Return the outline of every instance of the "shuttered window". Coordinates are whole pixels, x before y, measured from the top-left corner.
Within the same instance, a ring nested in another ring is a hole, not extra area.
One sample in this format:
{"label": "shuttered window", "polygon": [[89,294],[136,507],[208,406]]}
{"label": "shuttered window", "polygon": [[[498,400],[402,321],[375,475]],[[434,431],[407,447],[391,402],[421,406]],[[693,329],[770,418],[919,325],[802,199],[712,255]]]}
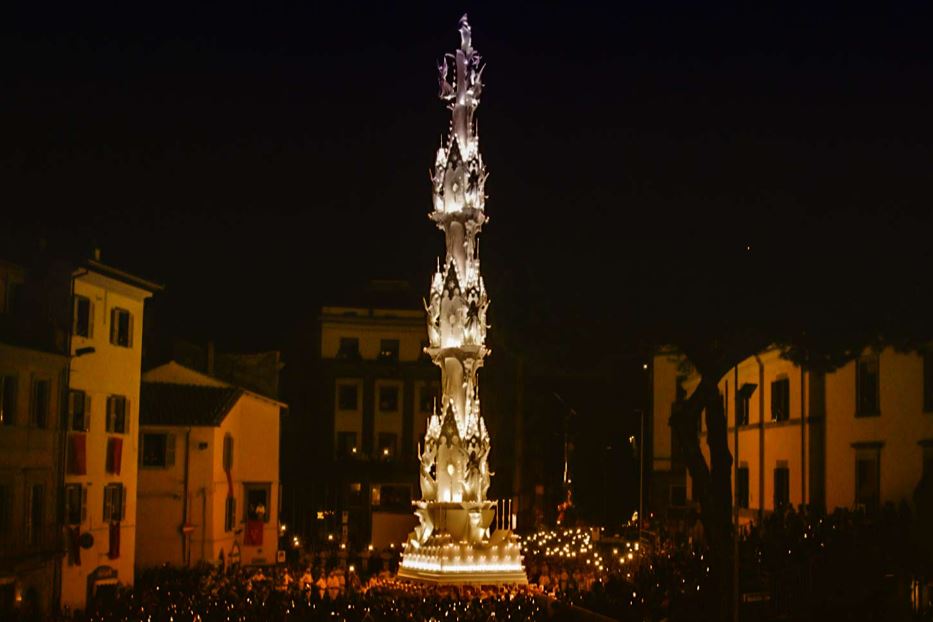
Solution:
{"label": "shuttered window", "polygon": [[86,519],[87,488],[80,484],[66,484],[65,489],[64,501],[65,503],[64,520],[66,525],[81,525]]}
{"label": "shuttered window", "polygon": [[90,406],[90,398],[84,391],[78,390],[69,390],[68,409],[68,418],[70,429],[74,431],[85,432],[90,431],[90,419],[91,415]]}
{"label": "shuttered window", "polygon": [[122,347],[132,348],[133,319],[132,315],[129,311],[119,308],[112,308],[110,318],[111,323],[110,328],[110,343]]}
{"label": "shuttered window", "polygon": [[104,487],[103,514],[103,521],[108,522],[122,521],[125,517],[126,493],[126,488],[121,484],[117,483],[115,484],[109,484]]}
{"label": "shuttered window", "polygon": [[175,462],[175,455],[176,435],[168,433],[142,433],[142,450],[140,453],[140,465],[147,468],[168,468],[174,466]]}
{"label": "shuttered window", "polygon": [[106,431],[110,433],[125,434],[128,430],[128,401],[126,397],[117,395],[108,396],[107,405],[107,410]]}
{"label": "shuttered window", "polygon": [[87,298],[83,296],[75,296],[74,305],[73,334],[80,337],[89,338],[93,337],[93,303]]}
{"label": "shuttered window", "polygon": [[790,394],[789,390],[790,386],[789,379],[783,378],[775,381],[771,383],[771,419],[774,421],[785,421],[789,419],[790,401]]}
{"label": "shuttered window", "polygon": [[11,425],[15,424],[16,408],[17,377],[10,375],[5,376],[0,376],[0,425]]}

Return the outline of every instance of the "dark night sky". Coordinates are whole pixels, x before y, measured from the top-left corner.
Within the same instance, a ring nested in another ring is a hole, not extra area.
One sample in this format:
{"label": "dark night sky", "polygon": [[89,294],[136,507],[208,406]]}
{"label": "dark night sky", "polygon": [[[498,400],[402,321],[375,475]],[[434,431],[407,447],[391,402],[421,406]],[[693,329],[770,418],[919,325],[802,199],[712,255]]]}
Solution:
{"label": "dark night sky", "polygon": [[[660,2],[604,7],[431,3],[291,3],[273,8],[267,3],[217,2],[175,7],[163,3],[104,5],[29,3],[27,8],[5,8],[0,27],[4,65],[0,102],[0,164],[5,218],[15,233],[103,246],[104,259],[167,284],[158,313],[168,332],[242,348],[282,347],[341,283],[399,275],[424,288],[443,240],[425,216],[431,205],[427,171],[448,117],[436,94],[435,60],[457,45],[457,18],[468,9],[476,46],[489,63],[479,117],[482,150],[491,173],[487,209],[492,219],[482,238],[484,273],[493,298],[492,323],[519,343],[544,344],[555,359],[581,361],[611,328],[622,351],[685,312],[674,293],[702,271],[724,281],[751,243],[764,280],[774,280],[777,296],[808,296],[814,287],[790,293],[787,281],[806,271],[845,292],[877,292],[878,282],[915,286],[914,295],[929,293],[928,285],[904,281],[929,272],[933,165],[933,41],[928,3],[878,3],[873,14],[784,4],[780,12],[707,3]],[[697,313],[715,314],[723,296],[713,290]]]}

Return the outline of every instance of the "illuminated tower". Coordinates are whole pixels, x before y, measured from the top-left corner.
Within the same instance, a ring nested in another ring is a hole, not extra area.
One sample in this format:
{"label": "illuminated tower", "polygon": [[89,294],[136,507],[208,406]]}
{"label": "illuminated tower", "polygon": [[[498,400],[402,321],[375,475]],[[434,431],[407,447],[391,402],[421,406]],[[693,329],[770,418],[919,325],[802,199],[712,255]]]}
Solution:
{"label": "illuminated tower", "polygon": [[[512,534],[506,517],[495,521],[498,504],[485,498],[491,475],[487,462],[491,442],[480,409],[477,373],[489,351],[485,348],[487,306],[489,302],[480,270],[477,237],[487,219],[484,211],[486,171],[479,151],[474,116],[482,89],[480,55],[472,48],[470,27],[465,14],[460,21],[461,46],[453,54],[446,54],[438,65],[440,94],[453,114],[447,139],[438,150],[432,173],[434,209],[429,216],[445,234],[447,256],[434,275],[428,300],[425,304],[430,345],[425,350],[441,369],[443,393],[428,422],[423,446],[419,448],[421,499],[414,503],[420,523],[409,536],[398,573],[403,578],[432,583],[510,584],[527,582],[517,537]],[[452,63],[453,82],[448,81]]]}

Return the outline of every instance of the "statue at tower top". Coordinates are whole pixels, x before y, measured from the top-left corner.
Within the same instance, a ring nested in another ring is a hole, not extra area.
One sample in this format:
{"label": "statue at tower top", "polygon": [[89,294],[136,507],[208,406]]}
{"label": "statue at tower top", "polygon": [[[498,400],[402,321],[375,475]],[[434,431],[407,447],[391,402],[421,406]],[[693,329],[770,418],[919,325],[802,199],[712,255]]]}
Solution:
{"label": "statue at tower top", "polygon": [[[438,65],[439,97],[448,102],[452,115],[449,135],[446,142],[439,149],[431,176],[434,186],[434,208],[436,213],[455,212],[465,209],[483,209],[485,198],[483,191],[486,173],[478,148],[478,138],[473,117],[482,91],[482,74],[481,55],[472,48],[470,27],[465,14],[460,21],[461,46],[453,53],[446,53]],[[451,78],[448,60],[452,60],[454,73]]]}

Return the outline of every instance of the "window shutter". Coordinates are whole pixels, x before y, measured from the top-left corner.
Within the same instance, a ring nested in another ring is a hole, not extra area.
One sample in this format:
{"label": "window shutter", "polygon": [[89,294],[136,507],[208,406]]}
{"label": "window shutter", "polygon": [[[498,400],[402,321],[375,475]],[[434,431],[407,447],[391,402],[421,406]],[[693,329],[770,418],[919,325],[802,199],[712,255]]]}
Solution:
{"label": "window shutter", "polygon": [[123,434],[129,434],[131,429],[130,407],[130,403],[131,403],[129,398],[124,398],[123,404],[124,408],[124,421]]}
{"label": "window shutter", "polygon": [[128,323],[127,321],[128,328],[127,343],[127,347],[132,348],[133,346],[133,330],[134,324],[133,319],[133,315],[127,311]]}
{"label": "window shutter", "polygon": [[84,431],[86,432],[90,431],[91,409],[91,399],[89,395],[85,393],[84,400],[84,406],[85,410],[84,419]]}
{"label": "window shutter", "polygon": [[120,512],[119,520],[125,520],[126,511],[127,495],[127,486],[120,485],[119,493],[121,494]]}
{"label": "window shutter", "polygon": [[165,451],[165,466],[167,467],[174,466],[175,462],[175,453],[176,449],[175,447],[176,439],[174,434],[166,434]]}
{"label": "window shutter", "polygon": [[110,520],[112,512],[112,486],[104,486],[103,511],[103,521],[106,522]]}
{"label": "window shutter", "polygon": [[117,343],[118,326],[117,315],[117,309],[113,308],[112,307],[110,315],[110,341],[113,345]]}
{"label": "window shutter", "polygon": [[87,518],[87,486],[81,485],[81,497],[80,501],[81,505],[81,522],[84,523]]}

